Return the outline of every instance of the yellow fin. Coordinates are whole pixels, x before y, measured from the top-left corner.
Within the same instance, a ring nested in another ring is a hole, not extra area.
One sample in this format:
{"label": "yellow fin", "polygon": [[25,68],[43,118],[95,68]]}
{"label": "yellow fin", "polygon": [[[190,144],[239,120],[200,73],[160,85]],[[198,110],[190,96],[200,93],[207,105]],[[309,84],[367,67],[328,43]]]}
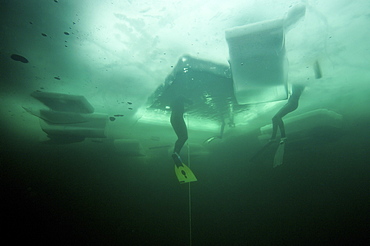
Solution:
{"label": "yellow fin", "polygon": [[188,167],[184,164],[182,164],[182,165],[178,167],[175,164],[175,173],[180,183],[181,184],[186,183],[193,182],[197,181],[197,179],[193,173],[190,169],[189,167]]}

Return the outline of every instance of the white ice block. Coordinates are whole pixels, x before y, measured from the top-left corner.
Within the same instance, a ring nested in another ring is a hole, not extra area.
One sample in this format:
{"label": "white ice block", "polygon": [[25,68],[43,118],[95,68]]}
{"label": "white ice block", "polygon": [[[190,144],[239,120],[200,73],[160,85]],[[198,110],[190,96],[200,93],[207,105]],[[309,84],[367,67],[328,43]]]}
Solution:
{"label": "white ice block", "polygon": [[281,100],[287,98],[287,88],[288,64],[285,52],[285,33],[294,27],[297,22],[305,15],[306,8],[305,4],[300,3],[292,7],[284,18],[260,22],[243,26],[233,28],[226,30],[225,35],[229,48],[229,52],[231,68],[233,79],[234,91],[238,104],[246,104],[257,103]]}
{"label": "white ice block", "polygon": [[284,19],[276,19],[234,28],[226,30],[225,34],[229,49],[230,61],[233,79],[235,96],[239,104],[245,104],[266,102],[287,99],[287,59],[285,54],[284,37]]}
{"label": "white ice block", "polygon": [[[40,123],[42,130],[51,136],[74,136],[92,138],[105,138],[106,136],[105,131],[108,120],[108,116],[105,114],[78,114],[79,118],[83,119],[83,121],[74,121],[70,123],[66,123],[61,120],[64,118],[66,122],[67,120],[76,118],[76,115],[72,113],[61,113],[55,111],[52,112],[56,116],[52,116],[57,119],[57,118],[63,123],[53,123],[49,121],[45,121],[44,119],[40,118]],[[57,116],[58,113],[61,115]],[[67,115],[70,114],[70,116]]]}

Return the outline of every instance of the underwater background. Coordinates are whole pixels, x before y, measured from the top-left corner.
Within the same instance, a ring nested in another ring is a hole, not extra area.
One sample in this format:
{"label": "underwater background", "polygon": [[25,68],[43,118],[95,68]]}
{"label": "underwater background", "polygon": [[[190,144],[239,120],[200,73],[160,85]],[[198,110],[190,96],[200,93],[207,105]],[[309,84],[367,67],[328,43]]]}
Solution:
{"label": "underwater background", "polygon": [[[0,137],[0,179],[2,244],[26,243],[44,245],[335,245],[342,244],[365,245],[369,243],[370,199],[369,106],[370,76],[369,43],[370,2],[365,0],[353,1],[282,1],[211,1],[79,0],[0,0]],[[267,141],[262,132],[285,101],[249,105],[235,112],[234,125],[225,126],[224,138],[204,141],[219,134],[220,123],[207,111],[185,114],[189,138],[181,153],[184,163],[190,166],[199,181],[181,185],[176,177],[171,154],[176,137],[170,125],[168,111],[149,110],[148,100],[165,81],[183,55],[228,66],[229,53],[224,30],[237,26],[284,17],[289,9],[297,3],[306,4],[306,15],[286,36],[285,42],[290,72],[288,84],[304,78],[306,87],[297,110],[291,114],[292,123],[286,125],[288,139],[285,145],[284,163],[274,169],[272,165],[277,144],[261,150]],[[93,107],[94,112],[105,119],[104,137],[88,137],[79,140],[50,141],[39,115],[29,113],[45,106],[32,96],[33,92],[52,92],[67,95],[82,95]],[[322,78],[308,81],[308,68],[315,61],[321,62]],[[311,112],[324,112],[306,120],[298,117]],[[334,121],[329,115],[339,116]]]}

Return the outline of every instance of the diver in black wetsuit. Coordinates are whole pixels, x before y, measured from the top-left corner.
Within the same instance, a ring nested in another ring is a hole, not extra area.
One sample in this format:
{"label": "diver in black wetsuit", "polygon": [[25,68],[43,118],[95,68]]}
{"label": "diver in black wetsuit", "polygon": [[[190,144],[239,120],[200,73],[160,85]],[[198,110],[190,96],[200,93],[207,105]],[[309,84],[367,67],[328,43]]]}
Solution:
{"label": "diver in black wetsuit", "polygon": [[[276,137],[278,127],[280,130],[281,139],[283,142],[286,138],[285,129],[284,124],[282,118],[289,113],[297,109],[298,105],[298,102],[302,93],[305,88],[305,86],[301,84],[293,84],[292,87],[292,94],[289,99],[287,103],[280,109],[272,119],[273,127],[272,135],[270,141],[274,141]],[[315,79],[319,79],[322,78],[322,74],[321,67],[318,60],[316,60],[313,65],[313,67]]]}
{"label": "diver in black wetsuit", "polygon": [[172,155],[172,157],[176,165],[178,166],[182,165],[182,161],[179,154],[181,150],[188,138],[187,126],[186,125],[184,119],[184,110],[185,112],[184,106],[185,102],[189,102],[183,97],[178,97],[172,101],[171,105],[171,109],[172,111],[170,121],[173,128],[178,138],[176,142],[175,143],[174,151]]}
{"label": "diver in black wetsuit", "polygon": [[284,141],[286,138],[284,122],[283,122],[282,118],[289,113],[297,109],[299,99],[305,87],[304,85],[299,85],[297,84],[292,86],[292,94],[289,99],[287,103],[278,111],[272,119],[273,127],[272,135],[270,141],[274,141],[276,137],[278,128],[280,129],[281,140]]}

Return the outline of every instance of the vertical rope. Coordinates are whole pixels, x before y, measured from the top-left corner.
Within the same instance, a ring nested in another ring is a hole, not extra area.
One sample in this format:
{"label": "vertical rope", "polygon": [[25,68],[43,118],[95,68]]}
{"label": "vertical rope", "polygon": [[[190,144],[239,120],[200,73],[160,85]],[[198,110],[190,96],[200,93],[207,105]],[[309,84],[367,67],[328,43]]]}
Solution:
{"label": "vertical rope", "polygon": [[[189,182],[188,185],[189,189],[188,187],[189,195],[188,193],[189,199],[189,205],[188,203],[189,209],[189,245],[191,246],[192,244],[192,220],[191,203],[191,182]],[[189,141],[187,142],[188,156],[188,163],[189,169],[191,165],[190,158],[190,150]],[[190,127],[189,120],[189,116],[187,115],[187,125],[188,131]]]}

